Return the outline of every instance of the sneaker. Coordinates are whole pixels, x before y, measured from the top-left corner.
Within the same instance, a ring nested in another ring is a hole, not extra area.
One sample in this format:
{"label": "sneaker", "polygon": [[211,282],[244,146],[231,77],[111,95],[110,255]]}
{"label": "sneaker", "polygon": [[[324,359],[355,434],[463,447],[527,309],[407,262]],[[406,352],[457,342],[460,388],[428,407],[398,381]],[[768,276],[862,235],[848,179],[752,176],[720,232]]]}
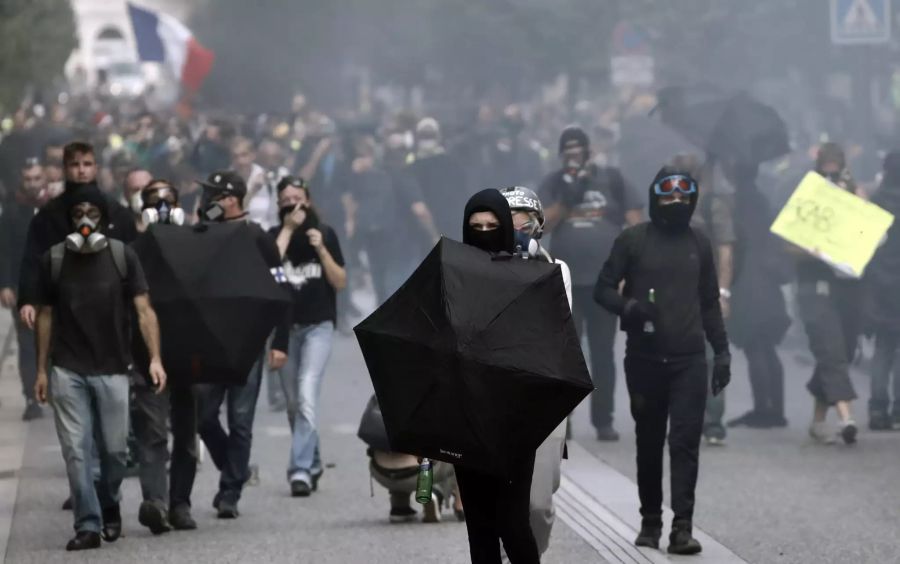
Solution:
{"label": "sneaker", "polygon": [[769,427],[774,428],[786,428],[788,425],[788,421],[783,415],[771,413],[767,415]]}
{"label": "sneaker", "polygon": [[432,500],[423,506],[423,523],[439,523],[441,520],[441,508],[442,502],[436,493],[432,492]]}
{"label": "sneaker", "polygon": [[148,528],[153,535],[159,535],[172,530],[172,527],[168,520],[165,508],[161,506],[161,504],[150,501],[143,501],[140,506],[138,518],[140,524]]}
{"label": "sneaker", "polygon": [[227,496],[222,496],[219,502],[217,518],[222,519],[234,519],[238,517],[239,513],[236,501]]}
{"label": "sneaker", "polygon": [[212,507],[217,510],[219,509],[219,504],[222,498],[222,492],[220,491],[215,494],[213,499],[212,502]]}
{"label": "sneaker", "polygon": [[642,525],[641,529],[634,543],[638,547],[645,547],[655,549],[659,549],[659,544],[662,533],[662,527],[657,525]]}
{"label": "sneaker", "polygon": [[597,429],[596,433],[598,441],[605,442],[615,442],[620,440],[620,436],[618,432],[610,425],[610,426],[601,427]]}
{"label": "sneaker", "polygon": [[179,530],[193,530],[197,529],[197,522],[192,518],[190,505],[182,504],[170,509],[169,514],[169,522],[174,529]]}
{"label": "sneaker", "polygon": [[827,424],[823,421],[821,422],[814,422],[809,429],[809,436],[817,443],[825,445],[830,445],[835,443],[836,441],[835,437],[828,430]]}
{"label": "sneaker", "polygon": [[853,420],[849,420],[841,426],[840,435],[846,445],[855,444],[858,431],[856,424]]}
{"label": "sneaker", "polygon": [[68,542],[66,546],[66,551],[76,551],[101,548],[101,538],[99,533],[87,531],[77,532],[75,537]]}
{"label": "sneaker", "polygon": [[29,421],[42,418],[43,416],[43,410],[37,402],[33,400],[28,400],[26,407],[22,416],[22,421]]}
{"label": "sneaker", "polygon": [[290,486],[291,492],[292,497],[307,497],[311,494],[312,488],[310,484],[305,481],[301,479],[295,479],[290,482]]}
{"label": "sneaker", "polygon": [[706,442],[707,446],[718,447],[726,446],[726,442],[724,438],[717,435],[704,435]]}
{"label": "sneaker", "polygon": [[754,410],[751,410],[738,417],[730,420],[725,424],[730,428],[740,427],[757,428],[766,428],[770,427],[770,419],[766,413]]}
{"label": "sneaker", "polygon": [[311,481],[312,491],[314,492],[318,490],[318,484],[320,479],[324,473],[324,469],[321,469],[317,472],[311,474]]}
{"label": "sneaker", "polygon": [[102,509],[102,538],[107,542],[114,542],[119,539],[122,533],[122,522],[119,504]]}
{"label": "sneaker", "polygon": [[400,507],[398,508],[391,508],[389,515],[389,521],[392,523],[406,523],[414,521],[418,513],[411,507]]}
{"label": "sneaker", "polygon": [[702,546],[692,535],[689,529],[680,528],[673,530],[669,537],[670,543],[667,550],[669,554],[684,555],[693,555],[702,552]]}
{"label": "sneaker", "polygon": [[256,464],[249,464],[248,466],[249,476],[245,483],[245,486],[258,486],[260,483],[259,466]]}

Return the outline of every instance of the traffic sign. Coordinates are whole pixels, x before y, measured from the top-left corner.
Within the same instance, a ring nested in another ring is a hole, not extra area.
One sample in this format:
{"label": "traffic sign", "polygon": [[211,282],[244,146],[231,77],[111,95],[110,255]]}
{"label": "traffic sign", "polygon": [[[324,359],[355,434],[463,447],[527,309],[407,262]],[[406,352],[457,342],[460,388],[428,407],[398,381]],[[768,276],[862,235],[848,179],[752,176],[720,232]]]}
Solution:
{"label": "traffic sign", "polygon": [[889,42],[891,35],[891,22],[892,16],[890,0],[831,0],[830,7],[831,35],[833,44],[873,44]]}

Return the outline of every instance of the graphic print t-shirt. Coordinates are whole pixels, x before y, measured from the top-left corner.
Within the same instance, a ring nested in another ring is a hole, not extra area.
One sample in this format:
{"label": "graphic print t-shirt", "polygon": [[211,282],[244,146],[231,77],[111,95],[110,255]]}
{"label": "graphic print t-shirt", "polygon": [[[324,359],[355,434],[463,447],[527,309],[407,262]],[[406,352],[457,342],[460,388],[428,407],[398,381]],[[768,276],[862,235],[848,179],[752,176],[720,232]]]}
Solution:
{"label": "graphic print t-shirt", "polygon": [[[283,260],[283,269],[292,293],[293,303],[292,323],[302,325],[313,324],[336,320],[336,291],[327,281],[322,264],[316,251],[309,243],[308,237],[304,231],[298,229],[292,237]],[[322,235],[324,245],[338,266],[344,266],[344,261],[337,236],[331,228],[321,223],[318,228]],[[281,227],[274,227],[269,232],[273,239],[277,237]]]}

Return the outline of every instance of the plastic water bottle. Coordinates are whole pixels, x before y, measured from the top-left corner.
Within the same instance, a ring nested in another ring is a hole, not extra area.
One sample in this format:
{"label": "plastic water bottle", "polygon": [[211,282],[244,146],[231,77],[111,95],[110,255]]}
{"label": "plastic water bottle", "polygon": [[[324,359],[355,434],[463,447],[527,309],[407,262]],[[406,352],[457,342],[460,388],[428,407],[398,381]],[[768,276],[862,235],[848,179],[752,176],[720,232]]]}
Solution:
{"label": "plastic water bottle", "polygon": [[419,466],[415,499],[420,504],[424,505],[432,501],[433,479],[433,466],[429,458],[423,458]]}
{"label": "plastic water bottle", "polygon": [[[652,321],[646,321],[643,330],[645,334],[652,334],[656,331]],[[648,299],[650,303],[655,303],[655,289],[651,288],[649,291]]]}

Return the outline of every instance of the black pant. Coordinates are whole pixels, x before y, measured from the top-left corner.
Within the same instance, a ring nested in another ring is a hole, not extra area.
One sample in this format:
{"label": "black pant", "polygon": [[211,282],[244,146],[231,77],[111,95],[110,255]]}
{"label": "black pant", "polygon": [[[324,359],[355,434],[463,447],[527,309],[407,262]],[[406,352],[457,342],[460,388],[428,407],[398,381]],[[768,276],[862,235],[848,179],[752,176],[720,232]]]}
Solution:
{"label": "black pant", "polygon": [[625,359],[626,380],[631,402],[631,412],[636,425],[637,461],[637,475],[642,517],[649,521],[661,521],[663,494],[662,486],[663,472],[663,450],[666,439],[667,425],[671,420],[671,428],[668,435],[671,469],[672,507],[676,522],[689,526],[693,516],[698,469],[699,447],[702,430],[707,389],[706,362],[703,355],[683,360],[664,362],[629,356]]}
{"label": "black pant", "polygon": [[35,345],[35,333],[19,320],[18,312],[13,308],[14,321],[17,334],[18,348],[18,366],[23,389],[23,394],[28,401],[34,400],[34,390],[37,371]]}
{"label": "black pant", "polygon": [[134,431],[136,435],[142,494],[144,500],[164,504],[167,491],[166,476],[166,464],[169,459],[167,422],[171,411],[171,428],[173,439],[168,489],[169,507],[173,508],[179,505],[190,505],[190,498],[196,474],[198,458],[197,437],[197,403],[193,388],[189,386],[170,386],[164,394],[155,394],[152,388],[146,385],[136,385],[132,409]]}
{"label": "black pant", "polygon": [[535,454],[531,454],[515,467],[514,474],[507,479],[498,477],[460,466],[455,466],[456,477],[466,514],[466,523],[472,564],[501,564],[499,540],[503,542],[504,549],[512,564],[539,564],[540,557],[530,523],[530,493]]}
{"label": "black pant", "polygon": [[610,426],[613,421],[616,372],[614,354],[614,347],[617,328],[617,317],[604,309],[593,300],[593,286],[573,286],[573,315],[579,338],[587,331],[586,336],[590,358],[590,370],[595,389],[591,395],[591,422],[598,429]]}
{"label": "black pant", "polygon": [[800,311],[809,341],[810,350],[815,359],[815,370],[806,387],[818,401],[831,406],[838,401],[850,401],[857,398],[849,375],[849,367],[857,351],[859,328],[858,298],[856,289],[851,283],[799,283],[797,298]]}
{"label": "black pant", "polygon": [[766,413],[781,417],[784,417],[784,370],[776,349],[776,345],[767,338],[763,337],[754,340],[747,344],[743,351],[747,359],[749,376],[754,404],[754,411],[761,413]]}

